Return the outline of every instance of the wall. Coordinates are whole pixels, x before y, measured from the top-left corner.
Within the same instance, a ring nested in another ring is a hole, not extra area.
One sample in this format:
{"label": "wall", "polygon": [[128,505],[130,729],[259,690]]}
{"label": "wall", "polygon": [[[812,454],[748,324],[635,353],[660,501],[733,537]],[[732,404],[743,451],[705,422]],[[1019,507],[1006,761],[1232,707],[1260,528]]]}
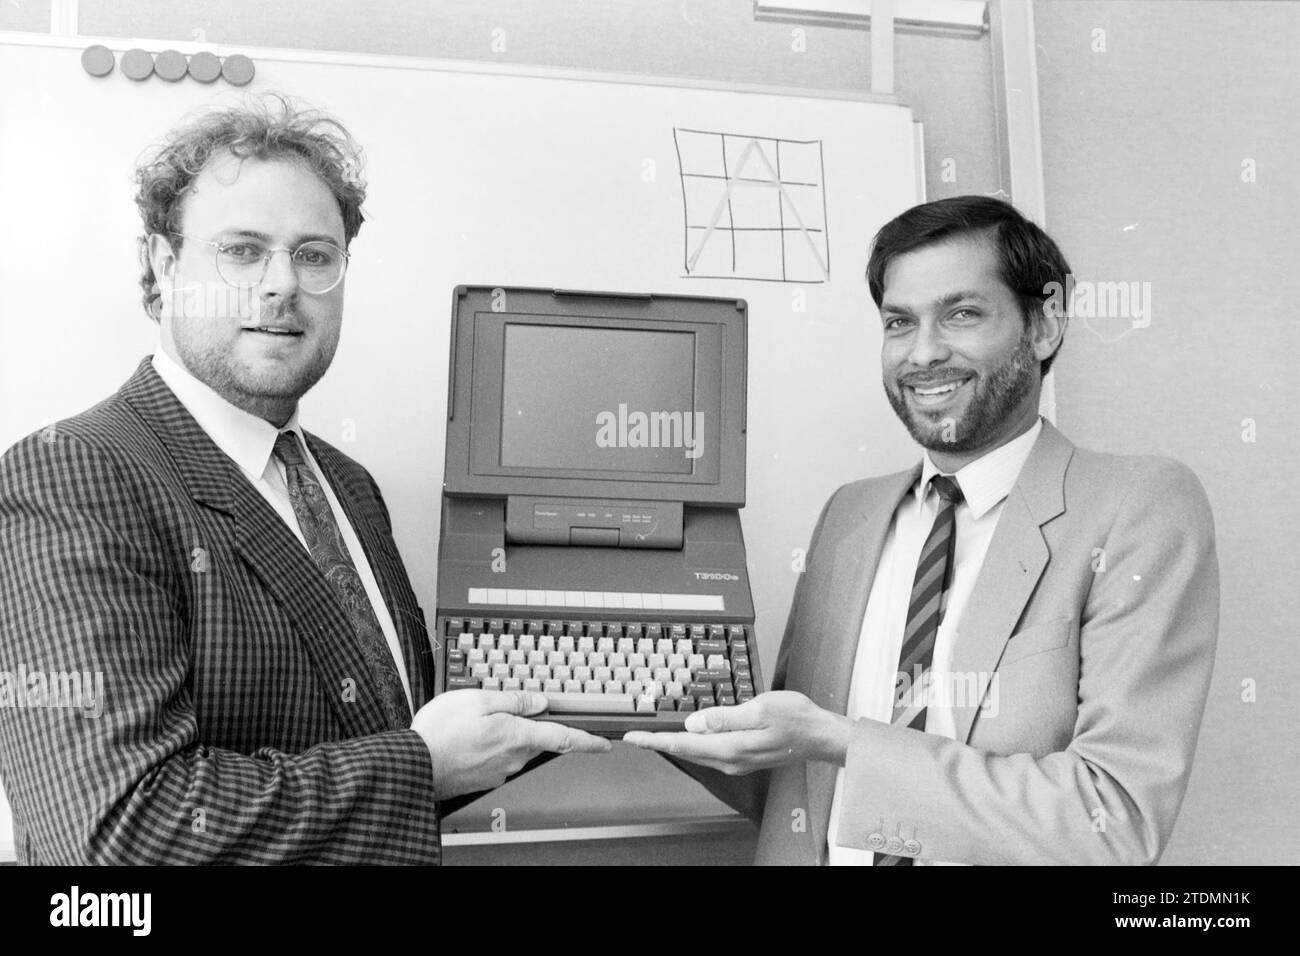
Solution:
{"label": "wall", "polygon": [[[1300,5],[1291,3],[1099,2],[1052,0],[1035,5],[1048,226],[1081,279],[1150,282],[1152,307],[1146,327],[1121,319],[1075,320],[1056,368],[1059,425],[1078,444],[1119,452],[1148,452],[1176,457],[1193,467],[1208,491],[1215,515],[1222,580],[1221,628],[1215,674],[1191,785],[1165,863],[1295,863],[1300,857],[1300,831],[1293,818],[1300,799],[1296,736],[1300,658],[1288,649],[1296,636],[1297,504],[1289,482],[1300,458],[1293,363],[1300,346],[1300,329],[1294,311],[1300,288],[1294,257],[1300,242],[1295,166],[1300,140],[1292,108],[1300,98],[1294,51],[1300,44]],[[1256,180],[1243,182],[1243,161],[1254,160]],[[1255,684],[1255,702],[1243,700],[1247,680]],[[1242,440],[1253,421],[1256,439]]]}

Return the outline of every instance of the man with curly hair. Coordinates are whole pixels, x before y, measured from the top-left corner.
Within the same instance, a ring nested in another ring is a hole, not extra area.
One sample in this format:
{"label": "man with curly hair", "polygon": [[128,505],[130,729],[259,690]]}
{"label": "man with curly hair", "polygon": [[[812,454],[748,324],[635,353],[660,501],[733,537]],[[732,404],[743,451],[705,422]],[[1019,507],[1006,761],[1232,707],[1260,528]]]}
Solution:
{"label": "man with curly hair", "polygon": [[567,728],[526,719],[546,708],[538,693],[462,691],[432,699],[430,636],[393,539],[389,513],[367,470],[298,424],[298,400],[326,373],[339,341],[350,244],[360,230],[365,191],[358,148],[339,122],[275,97],[203,114],[177,130],[137,171],[144,305],[159,328],[159,346],[114,396],[17,444],[0,461],[0,669],[103,675],[99,716],[49,704],[37,685],[20,687],[21,706],[0,707],[0,772],[13,808],[18,859],[26,863],[437,863],[440,857],[439,818],[453,800],[491,788],[545,752],[604,751],[609,742]]}

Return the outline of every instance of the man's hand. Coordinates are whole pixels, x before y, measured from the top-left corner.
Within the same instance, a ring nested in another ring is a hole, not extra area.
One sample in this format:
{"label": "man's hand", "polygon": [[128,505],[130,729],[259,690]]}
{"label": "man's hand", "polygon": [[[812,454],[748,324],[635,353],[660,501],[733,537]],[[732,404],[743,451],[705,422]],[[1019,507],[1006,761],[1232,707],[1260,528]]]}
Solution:
{"label": "man's hand", "polygon": [[847,717],[821,709],[799,692],[773,690],[738,706],[715,707],[691,714],[685,722],[687,733],[628,732],[622,739],[640,748],[662,752],[733,775],[744,774],[793,762],[822,761],[841,765],[845,762],[852,723]]}
{"label": "man's hand", "polygon": [[465,689],[442,693],[418,710],[410,727],[422,736],[432,756],[435,798],[440,799],[495,788],[534,757],[545,751],[560,753],[607,753],[611,748],[610,741],[559,724],[535,722],[524,718],[545,712],[548,703],[541,693],[512,691],[506,692]]}

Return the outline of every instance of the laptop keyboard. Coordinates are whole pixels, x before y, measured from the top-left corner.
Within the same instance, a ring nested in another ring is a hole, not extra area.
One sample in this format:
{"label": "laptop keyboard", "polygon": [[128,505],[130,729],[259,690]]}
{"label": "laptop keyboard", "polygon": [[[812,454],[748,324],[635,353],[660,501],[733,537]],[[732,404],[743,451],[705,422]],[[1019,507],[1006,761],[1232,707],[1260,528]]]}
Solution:
{"label": "laptop keyboard", "polygon": [[756,696],[750,662],[750,630],[743,624],[700,624],[612,621],[580,621],[531,618],[513,620],[448,617],[439,622],[446,648],[446,689],[528,690],[545,694],[550,714],[646,716],[689,713],[710,707],[740,704]]}

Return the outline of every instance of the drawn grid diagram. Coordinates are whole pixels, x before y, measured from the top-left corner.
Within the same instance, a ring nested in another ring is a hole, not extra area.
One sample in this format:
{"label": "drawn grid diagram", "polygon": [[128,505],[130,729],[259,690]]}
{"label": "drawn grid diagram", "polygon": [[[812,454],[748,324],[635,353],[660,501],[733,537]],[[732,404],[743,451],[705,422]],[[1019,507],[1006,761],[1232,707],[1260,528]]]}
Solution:
{"label": "drawn grid diagram", "polygon": [[673,129],[683,191],[686,277],[731,278],[819,284],[830,279],[830,265],[821,141],[786,139],[679,128]]}

